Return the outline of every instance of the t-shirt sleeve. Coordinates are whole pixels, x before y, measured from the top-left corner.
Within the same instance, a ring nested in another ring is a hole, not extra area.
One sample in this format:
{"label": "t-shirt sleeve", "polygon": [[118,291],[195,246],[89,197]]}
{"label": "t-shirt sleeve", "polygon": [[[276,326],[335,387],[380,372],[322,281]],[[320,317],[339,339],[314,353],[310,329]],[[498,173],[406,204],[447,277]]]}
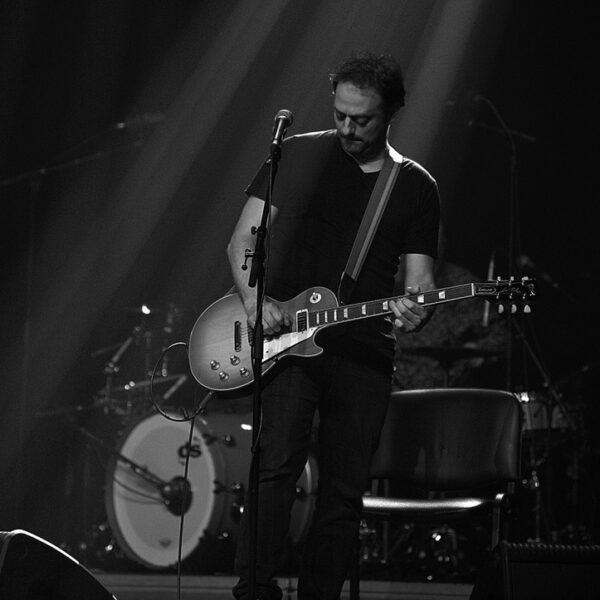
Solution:
{"label": "t-shirt sleeve", "polygon": [[[272,192],[272,203],[279,208],[295,202],[299,194],[306,196],[327,162],[335,137],[328,131],[312,134],[303,134],[286,138],[282,145],[282,155],[278,164]],[[270,157],[267,157],[244,192],[249,196],[253,195],[264,200],[267,196],[271,170]],[[314,143],[319,136],[325,138],[322,142]]]}
{"label": "t-shirt sleeve", "polygon": [[267,158],[260,167],[252,180],[245,190],[245,194],[249,197],[254,196],[264,200],[267,194],[270,170],[269,158]]}
{"label": "t-shirt sleeve", "polygon": [[413,223],[408,229],[402,253],[406,253],[426,254],[436,259],[438,255],[438,244],[440,217],[440,201],[438,188],[434,179],[429,176],[427,176],[422,185],[415,210]]}

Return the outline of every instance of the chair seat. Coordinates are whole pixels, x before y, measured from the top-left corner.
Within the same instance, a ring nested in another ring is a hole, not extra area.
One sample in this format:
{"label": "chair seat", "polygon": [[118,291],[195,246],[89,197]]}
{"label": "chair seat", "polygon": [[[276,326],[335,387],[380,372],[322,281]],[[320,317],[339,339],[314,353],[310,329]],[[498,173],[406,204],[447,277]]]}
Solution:
{"label": "chair seat", "polygon": [[376,516],[386,519],[397,517],[412,519],[421,517],[426,518],[432,518],[438,516],[442,516],[446,518],[459,517],[474,510],[494,505],[499,499],[480,497],[470,497],[435,499],[410,499],[369,496],[363,496],[363,516]]}

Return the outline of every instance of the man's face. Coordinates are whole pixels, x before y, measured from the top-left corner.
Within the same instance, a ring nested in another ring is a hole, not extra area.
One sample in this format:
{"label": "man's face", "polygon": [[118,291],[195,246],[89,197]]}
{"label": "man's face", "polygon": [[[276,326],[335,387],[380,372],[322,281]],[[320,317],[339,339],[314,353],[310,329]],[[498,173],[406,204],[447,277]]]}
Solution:
{"label": "man's face", "polygon": [[334,119],[339,139],[344,150],[360,162],[364,162],[378,158],[384,149],[389,119],[384,113],[382,99],[379,93],[372,88],[361,89],[349,82],[340,82],[337,86],[334,97]]}

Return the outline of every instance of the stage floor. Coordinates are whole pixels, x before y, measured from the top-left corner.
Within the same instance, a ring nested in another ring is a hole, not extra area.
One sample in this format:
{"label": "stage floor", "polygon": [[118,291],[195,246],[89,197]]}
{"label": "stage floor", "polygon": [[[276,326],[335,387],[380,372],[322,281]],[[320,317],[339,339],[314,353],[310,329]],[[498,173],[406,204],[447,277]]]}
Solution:
{"label": "stage floor", "polygon": [[[361,581],[361,600],[468,600],[474,585],[468,584],[386,581],[368,581]],[[111,574],[94,572],[95,577],[119,600],[177,600],[177,579],[175,575],[137,574]],[[231,597],[231,589],[237,579],[233,577],[223,576],[197,576],[183,575],[180,584],[180,600],[221,600]],[[284,592],[284,600],[296,600],[296,578],[278,580]],[[348,583],[345,584],[341,599],[348,599]]]}

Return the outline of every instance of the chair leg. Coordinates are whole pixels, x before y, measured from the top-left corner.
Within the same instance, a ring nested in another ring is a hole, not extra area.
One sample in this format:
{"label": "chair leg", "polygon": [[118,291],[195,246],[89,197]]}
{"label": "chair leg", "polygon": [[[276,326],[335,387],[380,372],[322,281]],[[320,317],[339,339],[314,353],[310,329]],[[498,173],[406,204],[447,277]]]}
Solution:
{"label": "chair leg", "polygon": [[492,538],[491,542],[492,546],[491,549],[493,550],[497,546],[499,542],[500,532],[500,522],[501,512],[504,501],[505,493],[498,493],[495,498],[493,506],[492,521]]}
{"label": "chair leg", "polygon": [[359,559],[360,545],[360,539],[357,535],[353,548],[349,573],[349,600],[359,600],[360,596],[360,563]]}

